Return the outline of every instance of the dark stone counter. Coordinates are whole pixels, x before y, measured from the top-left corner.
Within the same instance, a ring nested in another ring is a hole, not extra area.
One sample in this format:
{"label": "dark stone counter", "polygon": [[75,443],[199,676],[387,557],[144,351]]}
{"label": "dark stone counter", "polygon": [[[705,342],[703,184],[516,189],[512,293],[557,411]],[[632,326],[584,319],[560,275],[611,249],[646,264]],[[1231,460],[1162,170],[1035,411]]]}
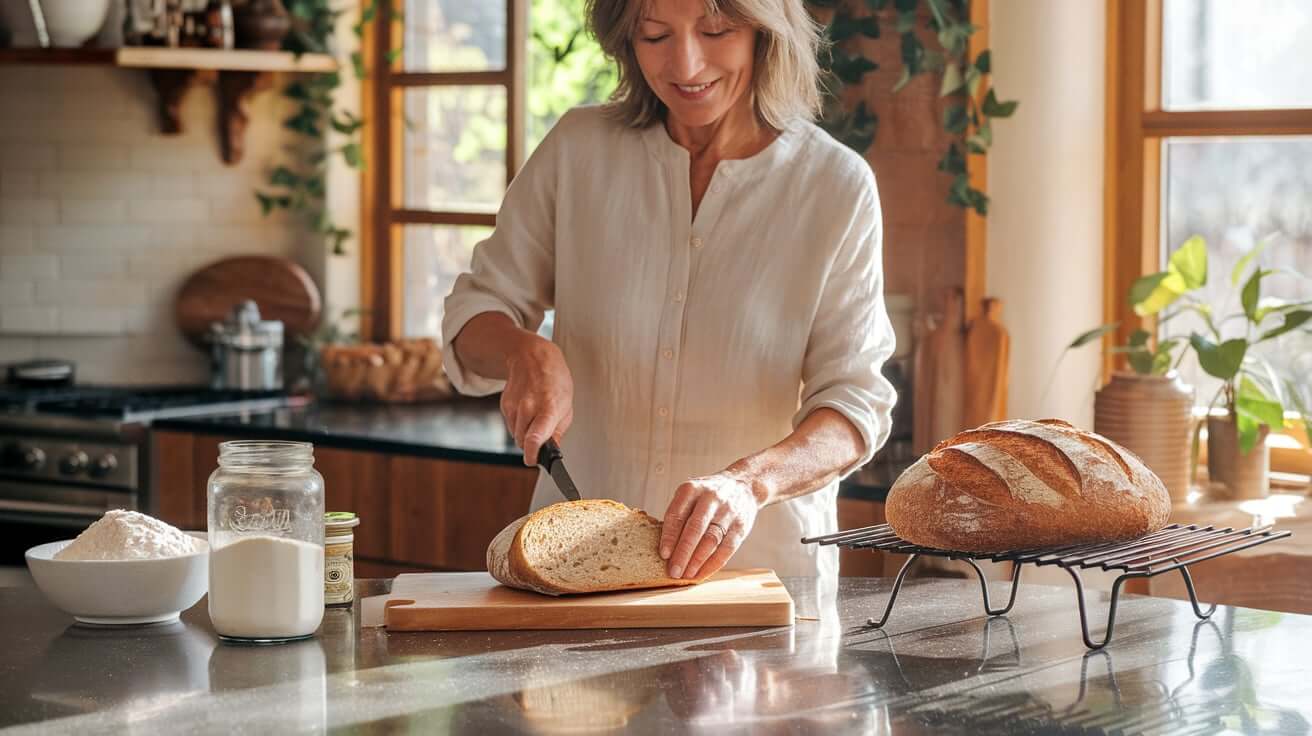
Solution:
{"label": "dark stone counter", "polygon": [[[173,624],[129,629],[81,627],[49,605],[35,588],[0,588],[0,726],[19,726],[15,733],[68,734],[143,733],[592,733],[596,732],[752,734],[761,733],[1238,733],[1307,734],[1312,716],[1312,617],[1221,606],[1210,621],[1197,621],[1186,602],[1124,596],[1112,645],[1092,654],[1081,643],[1072,591],[1026,583],[1008,617],[983,619],[979,589],[974,581],[914,579],[907,583],[885,633],[866,631],[860,624],[880,607],[890,583],[883,579],[846,578],[836,592],[805,578],[785,581],[797,601],[798,622],[787,628],[404,633],[359,628],[360,608],[330,609],[316,639],[266,648],[219,643],[202,602]],[[361,581],[361,593],[384,593],[386,581]],[[1106,610],[1105,593],[1092,604],[1097,618]]]}
{"label": "dark stone counter", "polygon": [[[407,405],[366,404],[317,402],[307,406],[241,414],[162,419],[152,423],[152,429],[250,438],[304,441],[328,447],[501,465],[522,466],[522,454],[507,431],[496,400],[461,399],[453,402]],[[841,489],[842,496],[877,501],[884,501],[888,489],[845,481]]]}

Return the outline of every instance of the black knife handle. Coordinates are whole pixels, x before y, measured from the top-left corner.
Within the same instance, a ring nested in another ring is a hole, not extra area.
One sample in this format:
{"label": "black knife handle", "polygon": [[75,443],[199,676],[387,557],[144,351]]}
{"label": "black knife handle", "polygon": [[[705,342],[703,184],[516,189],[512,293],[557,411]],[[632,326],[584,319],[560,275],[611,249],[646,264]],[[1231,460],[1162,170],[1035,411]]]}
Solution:
{"label": "black knife handle", "polygon": [[552,465],[563,457],[561,450],[554,438],[548,438],[541,447],[538,454],[538,465],[550,472]]}

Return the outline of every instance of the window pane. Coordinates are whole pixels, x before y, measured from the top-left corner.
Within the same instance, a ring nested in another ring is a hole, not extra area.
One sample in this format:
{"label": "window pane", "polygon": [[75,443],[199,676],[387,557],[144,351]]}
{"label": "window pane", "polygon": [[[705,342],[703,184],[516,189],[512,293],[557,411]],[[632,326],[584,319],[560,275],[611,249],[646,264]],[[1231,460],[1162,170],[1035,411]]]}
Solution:
{"label": "window pane", "polygon": [[504,69],[506,64],[507,0],[406,0],[404,9],[403,66],[406,71],[479,71]]}
{"label": "window pane", "polygon": [[505,192],[506,119],[507,105],[506,93],[503,87],[470,86],[462,87],[409,88],[404,93],[405,124],[403,169],[404,173],[403,201],[406,208],[435,210],[496,211]]}
{"label": "window pane", "polygon": [[584,0],[532,0],[528,57],[528,97],[527,152],[532,152],[561,115],[574,106],[605,101],[614,89],[618,79],[615,66],[606,59],[600,47],[585,29]]}
{"label": "window pane", "polygon": [[403,231],[404,265],[404,334],[408,337],[439,336],[444,299],[450,292],[456,278],[462,272],[468,270],[474,246],[491,233],[491,228],[419,225],[405,225]]}
{"label": "window pane", "polygon": [[[1254,266],[1249,263],[1238,287],[1231,284],[1231,273],[1238,261],[1264,240],[1268,244],[1255,261],[1265,269],[1286,269],[1312,277],[1312,137],[1293,138],[1168,139],[1165,144],[1165,183],[1166,245],[1172,251],[1194,234],[1205,237],[1208,248],[1207,284],[1198,293],[1218,318],[1233,314],[1242,315],[1240,288]],[[1279,376],[1303,385],[1306,398],[1312,373],[1312,333],[1300,329],[1255,347],[1253,353],[1267,360]],[[1312,280],[1278,272],[1261,281],[1261,296],[1294,301],[1312,300]],[[1201,372],[1191,354],[1182,365],[1182,371],[1198,391],[1198,404],[1208,404],[1221,382]],[[1169,321],[1162,329],[1162,335],[1187,336],[1193,331],[1208,334],[1202,319],[1188,312]],[[1248,320],[1241,318],[1220,324],[1223,338],[1244,337]],[[1282,324],[1280,316],[1272,316],[1262,323],[1263,331]]]}
{"label": "window pane", "polygon": [[1163,107],[1170,110],[1312,107],[1312,65],[1308,62],[1312,39],[1312,4],[1306,0],[1261,0],[1255,3],[1238,0],[1166,0],[1164,8],[1164,52]]}

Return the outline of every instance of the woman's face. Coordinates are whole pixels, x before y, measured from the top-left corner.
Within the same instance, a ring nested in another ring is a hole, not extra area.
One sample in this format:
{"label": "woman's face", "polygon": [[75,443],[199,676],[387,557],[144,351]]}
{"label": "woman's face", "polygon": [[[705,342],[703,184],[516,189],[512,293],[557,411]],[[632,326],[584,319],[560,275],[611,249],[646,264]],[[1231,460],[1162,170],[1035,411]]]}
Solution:
{"label": "woman's face", "polygon": [[722,14],[707,16],[703,0],[650,0],[639,24],[634,46],[639,65],[647,83],[665,105],[676,122],[693,128],[716,123],[736,104],[747,97],[752,83],[756,33],[752,28],[735,24]]}

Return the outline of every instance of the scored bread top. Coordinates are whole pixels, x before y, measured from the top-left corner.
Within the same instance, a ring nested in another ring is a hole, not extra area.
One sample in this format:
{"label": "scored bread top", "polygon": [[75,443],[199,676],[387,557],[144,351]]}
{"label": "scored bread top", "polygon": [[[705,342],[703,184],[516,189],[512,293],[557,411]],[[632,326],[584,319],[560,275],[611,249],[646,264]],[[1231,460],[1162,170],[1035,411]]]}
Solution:
{"label": "scored bread top", "polygon": [[1107,439],[1059,420],[1013,420],[991,423],[958,434],[942,442],[908,470],[893,485],[885,507],[889,523],[903,539],[923,546],[968,551],[995,551],[1090,541],[1118,541],[1154,531],[1164,525],[1171,506],[1161,481],[1134,454]]}

